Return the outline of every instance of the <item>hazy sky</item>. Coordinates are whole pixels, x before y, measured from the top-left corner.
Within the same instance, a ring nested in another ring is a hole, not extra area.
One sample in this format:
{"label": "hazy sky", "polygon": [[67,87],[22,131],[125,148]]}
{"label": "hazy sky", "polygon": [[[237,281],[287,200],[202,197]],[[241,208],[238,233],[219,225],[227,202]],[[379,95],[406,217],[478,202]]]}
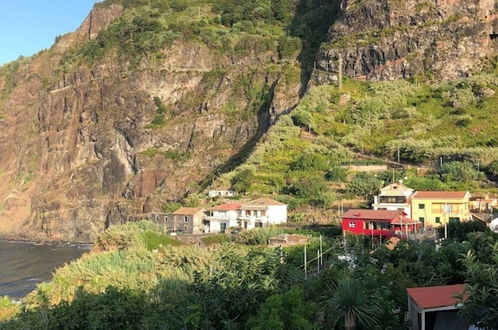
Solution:
{"label": "hazy sky", "polygon": [[0,65],[4,64],[17,58],[21,55],[26,56],[32,55],[43,49],[48,48],[52,45],[56,36],[75,30],[81,23],[87,15],[97,0],[0,0]]}

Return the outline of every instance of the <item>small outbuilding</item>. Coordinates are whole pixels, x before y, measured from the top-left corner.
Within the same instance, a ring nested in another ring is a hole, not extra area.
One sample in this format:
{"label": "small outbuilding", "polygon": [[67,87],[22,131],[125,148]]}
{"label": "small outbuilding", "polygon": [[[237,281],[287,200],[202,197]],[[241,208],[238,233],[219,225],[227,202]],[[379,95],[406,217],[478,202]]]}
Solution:
{"label": "small outbuilding", "polygon": [[172,213],[168,215],[167,224],[167,232],[173,234],[202,234],[205,230],[205,226],[204,221],[206,215],[204,209],[200,208],[181,207]]}
{"label": "small outbuilding", "polygon": [[464,319],[458,314],[458,309],[463,305],[462,300],[466,300],[464,284],[428,287],[407,288],[408,298],[408,314],[410,322],[410,330],[460,330],[477,329],[470,326],[468,321]]}

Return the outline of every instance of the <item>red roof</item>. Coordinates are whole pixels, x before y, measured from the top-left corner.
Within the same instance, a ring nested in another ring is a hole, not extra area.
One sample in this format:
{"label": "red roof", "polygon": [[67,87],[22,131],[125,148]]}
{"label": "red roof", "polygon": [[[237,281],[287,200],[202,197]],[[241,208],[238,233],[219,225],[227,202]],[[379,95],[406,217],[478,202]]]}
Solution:
{"label": "red roof", "polygon": [[464,199],[468,192],[464,191],[417,191],[412,197],[412,199],[418,199],[416,198],[427,199]]}
{"label": "red roof", "polygon": [[401,210],[381,210],[359,209],[351,209],[346,212],[342,217],[344,219],[357,219],[380,220],[392,220],[402,215],[405,216],[407,215]]}
{"label": "red roof", "polygon": [[395,219],[390,223],[393,225],[405,225],[418,224],[421,222],[407,217],[405,217],[399,216],[399,217]]}
{"label": "red roof", "polygon": [[213,207],[213,208],[210,209],[213,211],[227,211],[236,210],[240,209],[240,208],[242,204],[234,202],[235,203],[227,203]]}
{"label": "red roof", "polygon": [[427,309],[432,308],[454,306],[462,301],[459,299],[454,297],[464,293],[464,284],[458,284],[454,285],[440,286],[430,287],[408,288],[407,291],[408,293],[419,307],[423,309]]}

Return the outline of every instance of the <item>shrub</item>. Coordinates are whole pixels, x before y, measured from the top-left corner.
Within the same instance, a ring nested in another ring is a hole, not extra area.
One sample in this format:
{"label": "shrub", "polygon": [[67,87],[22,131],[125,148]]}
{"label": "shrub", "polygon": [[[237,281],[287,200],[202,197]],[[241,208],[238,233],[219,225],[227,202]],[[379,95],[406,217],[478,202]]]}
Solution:
{"label": "shrub", "polygon": [[462,116],[455,121],[455,125],[459,126],[460,127],[466,127],[470,125],[472,121],[471,117],[469,116]]}
{"label": "shrub", "polygon": [[201,239],[204,244],[207,245],[222,244],[231,242],[231,238],[230,235],[223,234],[219,234],[217,235],[212,235],[204,237]]}
{"label": "shrub", "polygon": [[437,191],[444,190],[444,183],[437,178],[432,176],[428,176],[426,177],[410,177],[406,180],[405,184],[411,188],[417,191]]}
{"label": "shrub", "polygon": [[159,248],[161,246],[169,246],[167,245],[176,246],[181,245],[181,242],[169,236],[162,235],[158,233],[154,232],[145,232],[142,236],[144,241],[145,247],[149,250],[155,250]]}
{"label": "shrub", "polygon": [[330,169],[326,172],[325,177],[328,181],[344,181],[347,177],[347,171],[345,168],[336,166]]}
{"label": "shrub", "polygon": [[245,230],[241,232],[236,236],[235,241],[238,243],[249,245],[265,245],[268,243],[269,239],[273,237],[281,234],[285,232],[283,229],[275,227],[266,227],[264,228],[256,228],[252,230]]}
{"label": "shrub", "polygon": [[498,161],[495,161],[491,163],[488,168],[487,171],[489,174],[495,177],[498,177]]}
{"label": "shrub", "polygon": [[298,110],[294,112],[293,112],[291,117],[294,124],[294,125],[313,130],[315,126],[311,113],[305,110]]}
{"label": "shrub", "polygon": [[13,318],[18,314],[20,310],[20,306],[11,300],[7,297],[0,297],[0,323],[2,322]]}
{"label": "shrub", "polygon": [[241,193],[246,192],[249,190],[253,180],[254,180],[254,175],[253,171],[249,169],[245,169],[236,174],[231,180],[231,186],[234,191]]}
{"label": "shrub", "polygon": [[322,155],[314,153],[305,152],[305,153],[300,154],[294,162],[290,164],[290,169],[294,171],[307,171],[311,170],[324,171],[328,169],[328,163],[326,158]]}
{"label": "shrub", "polygon": [[459,162],[455,161],[446,163],[440,168],[438,172],[442,180],[446,182],[456,181],[459,182],[466,182],[483,179],[483,174],[475,169],[471,162]]}
{"label": "shrub", "polygon": [[326,206],[330,204],[334,199],[333,195],[328,186],[324,180],[322,176],[316,175],[304,175],[297,179],[290,188],[291,193],[298,197],[306,200],[309,204],[317,206]]}
{"label": "shrub", "polygon": [[358,173],[347,185],[347,192],[355,196],[369,198],[376,194],[382,186],[383,182],[376,177],[370,174],[362,173]]}

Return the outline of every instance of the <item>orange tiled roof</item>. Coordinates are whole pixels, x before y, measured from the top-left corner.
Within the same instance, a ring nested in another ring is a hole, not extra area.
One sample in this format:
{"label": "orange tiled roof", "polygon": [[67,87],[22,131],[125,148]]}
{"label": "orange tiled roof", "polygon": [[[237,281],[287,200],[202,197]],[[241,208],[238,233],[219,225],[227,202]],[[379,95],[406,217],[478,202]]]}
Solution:
{"label": "orange tiled roof", "polygon": [[240,208],[242,204],[240,203],[235,202],[233,203],[227,203],[220,205],[218,205],[210,209],[210,210],[215,211],[227,211],[236,210],[240,209]]}
{"label": "orange tiled roof", "polygon": [[194,208],[182,207],[170,214],[175,215],[194,215],[198,213],[203,211],[203,209],[201,208]]}

